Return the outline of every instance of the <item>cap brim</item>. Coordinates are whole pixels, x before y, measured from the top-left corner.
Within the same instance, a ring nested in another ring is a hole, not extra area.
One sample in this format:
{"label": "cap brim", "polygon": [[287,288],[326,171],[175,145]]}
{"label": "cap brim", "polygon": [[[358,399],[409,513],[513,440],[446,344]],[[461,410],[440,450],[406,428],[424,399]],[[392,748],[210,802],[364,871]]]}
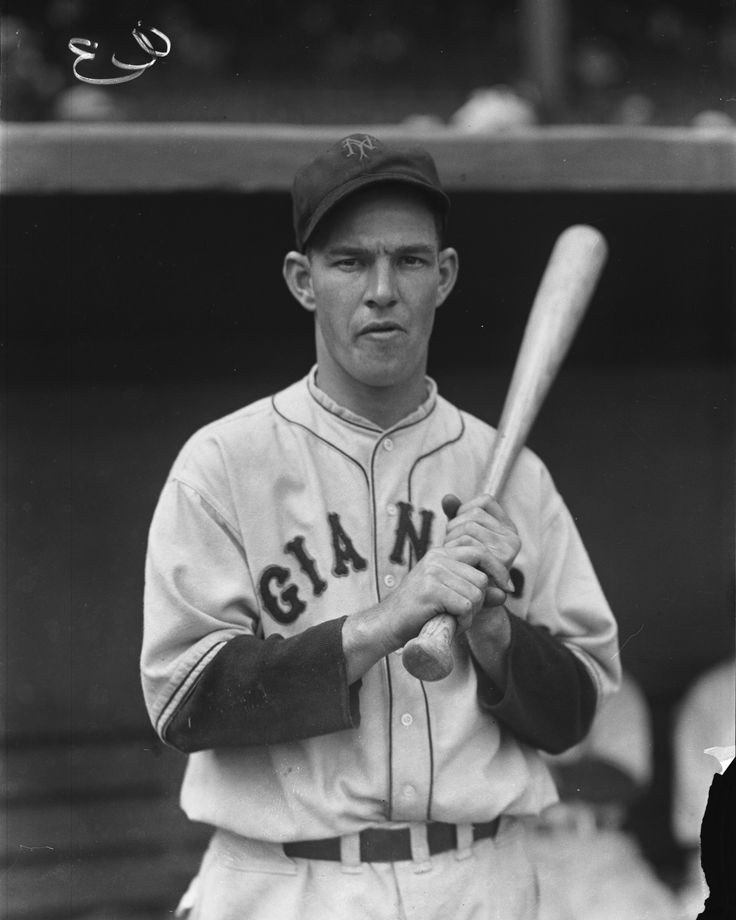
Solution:
{"label": "cap brim", "polygon": [[434,200],[442,214],[445,218],[450,206],[450,201],[448,197],[442,190],[419,178],[414,179],[403,173],[382,172],[378,175],[366,174],[354,177],[331,191],[317,206],[304,230],[300,248],[303,249],[319,223],[334,207],[350,195],[371,185],[394,184],[406,185],[421,190]]}

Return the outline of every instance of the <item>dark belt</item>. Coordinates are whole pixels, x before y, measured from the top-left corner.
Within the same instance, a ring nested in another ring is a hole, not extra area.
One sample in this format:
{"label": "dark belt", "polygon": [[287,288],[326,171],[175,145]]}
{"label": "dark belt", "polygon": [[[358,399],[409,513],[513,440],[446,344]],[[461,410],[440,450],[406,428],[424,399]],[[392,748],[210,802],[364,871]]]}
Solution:
{"label": "dark belt", "polygon": [[[390,862],[407,861],[412,859],[411,841],[409,828],[394,829],[370,828],[360,832],[360,858],[362,862]],[[283,848],[286,855],[293,858],[299,858],[340,861],[341,857],[340,837],[284,843]],[[430,856],[457,848],[457,838],[456,825],[437,822],[427,823],[427,839]],[[472,824],[474,841],[495,837],[501,820],[497,818],[489,822]]]}

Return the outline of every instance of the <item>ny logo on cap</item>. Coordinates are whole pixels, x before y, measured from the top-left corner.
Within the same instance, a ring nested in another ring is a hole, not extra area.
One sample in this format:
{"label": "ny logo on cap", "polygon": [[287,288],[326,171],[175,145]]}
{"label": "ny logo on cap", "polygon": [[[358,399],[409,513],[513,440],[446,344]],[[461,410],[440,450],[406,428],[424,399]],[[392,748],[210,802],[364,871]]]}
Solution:
{"label": "ny logo on cap", "polygon": [[377,149],[376,144],[378,143],[376,139],[368,135],[363,135],[362,137],[356,136],[351,136],[344,139],[341,145],[346,157],[351,157],[358,154],[360,160],[369,159],[369,152]]}

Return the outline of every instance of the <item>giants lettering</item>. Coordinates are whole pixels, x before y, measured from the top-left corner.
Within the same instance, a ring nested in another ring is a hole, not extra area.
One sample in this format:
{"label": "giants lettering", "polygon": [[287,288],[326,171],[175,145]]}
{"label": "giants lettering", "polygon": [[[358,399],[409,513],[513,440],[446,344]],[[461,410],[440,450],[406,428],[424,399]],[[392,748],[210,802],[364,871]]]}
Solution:
{"label": "giants lettering", "polygon": [[327,587],[327,583],[321,578],[318,572],[315,561],[308,553],[304,547],[305,538],[301,535],[296,537],[285,545],[285,551],[294,555],[297,559],[300,565],[301,570],[308,576],[312,584],[313,592],[314,596],[320,596]]}
{"label": "giants lettering", "polygon": [[350,538],[341,525],[339,515],[335,513],[328,513],[328,519],[331,529],[334,560],[332,571],[335,576],[345,577],[348,573],[346,562],[350,562],[355,572],[367,569],[367,561],[357,553]]}
{"label": "giants lettering", "polygon": [[[307,550],[305,536],[297,535],[285,544],[284,552],[295,559],[301,572],[308,581],[308,587],[301,590],[291,579],[291,569],[279,564],[268,565],[262,572],[258,580],[258,591],[264,607],[275,620],[283,625],[293,623],[308,607],[302,593],[311,587],[312,597],[320,597],[327,589],[328,583],[322,576],[317,562]],[[398,516],[394,543],[389,559],[394,565],[407,565],[405,549],[409,545],[409,565],[423,558],[431,544],[432,526],[436,514],[431,510],[419,509],[419,531],[415,523],[413,506],[407,502],[397,502]],[[327,516],[332,554],[331,574],[335,577],[347,577],[351,572],[360,573],[367,570],[369,561],[356,550],[353,540],[342,525],[339,514],[330,511]],[[520,597],[524,587],[523,573],[514,568],[511,573],[515,588],[514,597]]]}
{"label": "giants lettering", "polygon": [[275,565],[271,565],[264,570],[259,579],[259,591],[263,604],[276,621],[282,624],[293,623],[306,608],[305,603],[298,597],[298,589],[294,584],[290,584],[281,592],[279,597],[272,593],[271,586],[274,582],[280,587],[290,578],[290,569]]}
{"label": "giants lettering", "polygon": [[421,528],[421,533],[418,537],[412,517],[413,509],[411,504],[404,502],[398,502],[399,515],[394,546],[390,556],[390,561],[404,565],[404,548],[407,538],[411,544],[411,549],[416,561],[421,560],[429,547],[432,522],[434,518],[434,512],[421,508],[420,513],[422,521]]}

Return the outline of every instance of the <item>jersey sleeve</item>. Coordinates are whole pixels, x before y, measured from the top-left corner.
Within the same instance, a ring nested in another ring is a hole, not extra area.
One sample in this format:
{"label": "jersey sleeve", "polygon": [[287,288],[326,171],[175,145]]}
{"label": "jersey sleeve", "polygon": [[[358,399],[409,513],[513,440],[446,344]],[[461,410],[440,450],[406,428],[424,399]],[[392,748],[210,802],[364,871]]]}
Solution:
{"label": "jersey sleeve", "polygon": [[262,639],[254,586],[243,545],[232,519],[213,497],[184,479],[172,475],[162,491],[150,529],[146,565],[141,673],[144,698],[153,726],[163,740],[187,752],[210,747],[270,743],[332,732],[355,726],[359,720],[357,686],[348,688],[341,642],[342,619],[336,619],[284,640],[278,636]]}
{"label": "jersey sleeve", "polygon": [[542,531],[540,568],[530,603],[529,623],[547,628],[586,668],[595,686],[598,709],[621,685],[621,671],[617,623],[606,599],[573,518],[559,494],[553,488],[549,475],[545,472],[550,492]]}
{"label": "jersey sleeve", "polygon": [[477,664],[480,704],[510,730],[520,741],[551,754],[559,753],[578,743],[589,731],[596,710],[597,692],[588,670],[577,657],[543,627],[533,625],[511,615],[511,639],[506,662],[506,685],[502,694]]}
{"label": "jersey sleeve", "polygon": [[486,679],[479,682],[481,703],[522,740],[549,753],[560,753],[585,738],[600,704],[618,689],[621,678],[617,626],[570,512],[555,489],[547,471],[541,467],[541,524],[535,575],[525,617],[514,616],[514,607],[510,606],[512,630],[511,643],[507,656],[506,686],[503,695]]}

